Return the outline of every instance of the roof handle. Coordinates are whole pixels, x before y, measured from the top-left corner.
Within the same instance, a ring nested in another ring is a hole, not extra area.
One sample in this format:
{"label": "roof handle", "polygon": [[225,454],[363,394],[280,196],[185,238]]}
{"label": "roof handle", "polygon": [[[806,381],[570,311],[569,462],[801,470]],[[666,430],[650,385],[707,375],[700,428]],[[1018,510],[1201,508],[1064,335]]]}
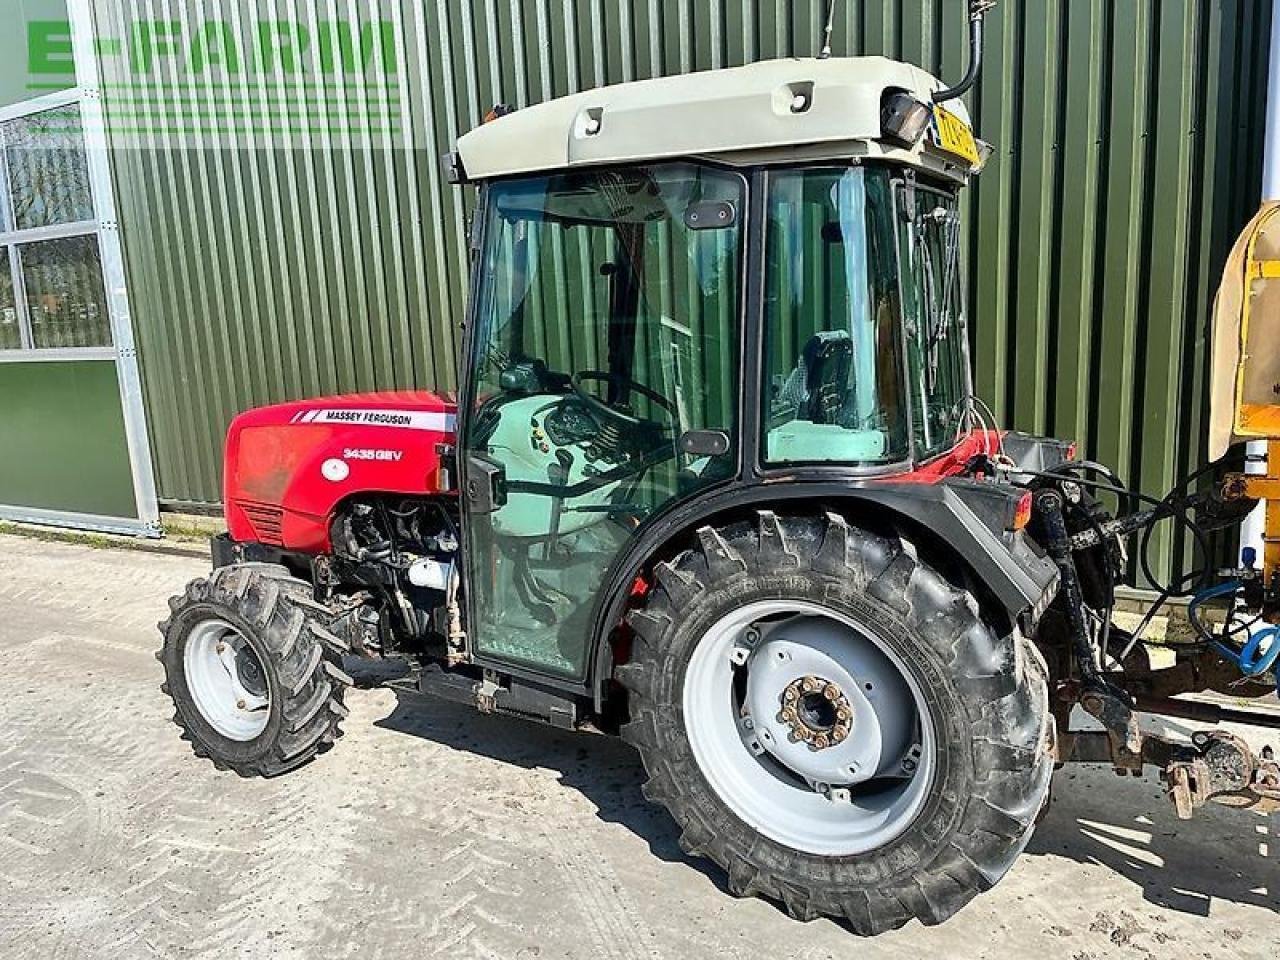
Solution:
{"label": "roof handle", "polygon": [[967,72],[955,86],[933,92],[934,103],[939,103],[958,98],[970,90],[978,80],[982,65],[984,41],[984,17],[996,4],[998,0],[970,0],[970,60]]}

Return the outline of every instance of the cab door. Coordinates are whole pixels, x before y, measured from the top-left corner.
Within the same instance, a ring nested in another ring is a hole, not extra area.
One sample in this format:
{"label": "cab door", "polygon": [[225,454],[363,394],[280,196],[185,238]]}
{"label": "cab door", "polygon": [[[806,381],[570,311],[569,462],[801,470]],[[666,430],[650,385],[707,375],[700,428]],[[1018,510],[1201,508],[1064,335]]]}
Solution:
{"label": "cab door", "polygon": [[689,163],[503,181],[487,188],[460,438],[470,643],[474,657],[568,679],[584,677],[592,617],[613,564],[651,520],[679,501],[733,475],[736,469],[741,267],[746,184],[739,175]]}

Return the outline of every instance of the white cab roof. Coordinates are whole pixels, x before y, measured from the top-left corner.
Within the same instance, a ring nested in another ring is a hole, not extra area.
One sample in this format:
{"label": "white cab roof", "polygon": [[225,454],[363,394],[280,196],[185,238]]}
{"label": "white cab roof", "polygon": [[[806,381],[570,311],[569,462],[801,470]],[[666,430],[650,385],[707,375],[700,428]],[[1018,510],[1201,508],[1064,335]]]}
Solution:
{"label": "white cab roof", "polygon": [[[458,140],[457,150],[467,177],[476,180],[591,165],[633,163],[677,157],[704,157],[742,164],[879,155],[961,178],[968,173],[966,165],[923,145],[907,151],[880,142],[882,96],[887,89],[906,90],[925,104],[942,85],[935,77],[909,64],[878,57],[768,60],[740,67],[671,76],[598,88],[525,108],[475,128]],[[969,118],[962,100],[950,101],[946,107],[967,123]]]}

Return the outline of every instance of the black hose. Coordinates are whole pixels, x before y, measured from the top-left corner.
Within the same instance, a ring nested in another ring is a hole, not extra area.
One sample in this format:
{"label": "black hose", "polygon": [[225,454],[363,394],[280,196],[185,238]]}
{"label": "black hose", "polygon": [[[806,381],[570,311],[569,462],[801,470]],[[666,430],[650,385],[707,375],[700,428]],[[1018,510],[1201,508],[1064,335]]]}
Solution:
{"label": "black hose", "polygon": [[970,17],[970,63],[964,76],[955,86],[933,92],[934,103],[941,103],[961,97],[975,85],[979,77],[983,59],[984,29],[982,14],[976,13]]}
{"label": "black hose", "polygon": [[[1149,582],[1158,589],[1158,595],[1131,636],[1130,646],[1141,638],[1142,634],[1166,603],[1173,597],[1190,595],[1189,585],[1203,586],[1212,574],[1212,551],[1206,534],[1189,514],[1195,503],[1185,495],[1192,483],[1216,468],[1217,464],[1209,464],[1180,479],[1162,499],[1157,499],[1128,488],[1113,471],[1103,465],[1090,461],[1071,461],[1040,472],[1031,472],[1029,476],[1069,481],[1152,506],[1150,521],[1143,530],[1139,541],[1138,560],[1142,572]],[[1204,565],[1190,571],[1179,571],[1165,584],[1155,575],[1150,554],[1151,542],[1156,525],[1164,519],[1172,519],[1191,534],[1201,554],[1205,558]],[[1078,471],[1093,472],[1108,478],[1109,484],[1076,477]],[[1204,643],[1205,632],[1198,625],[1192,624]]]}

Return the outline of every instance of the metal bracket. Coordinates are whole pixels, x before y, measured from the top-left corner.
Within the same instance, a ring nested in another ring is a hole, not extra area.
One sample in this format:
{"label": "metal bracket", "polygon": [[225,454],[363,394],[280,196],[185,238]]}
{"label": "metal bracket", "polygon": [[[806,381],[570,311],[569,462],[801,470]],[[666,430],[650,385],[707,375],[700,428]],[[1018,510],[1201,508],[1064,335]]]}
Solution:
{"label": "metal bracket", "polygon": [[909,223],[914,223],[916,215],[916,197],[917,179],[915,171],[911,169],[907,169],[902,174],[903,188],[900,195],[901,203],[899,214],[902,220]]}
{"label": "metal bracket", "polygon": [[1191,745],[1176,743],[1151,734],[1140,734],[1139,749],[1135,754],[1110,732],[1079,732],[1063,734],[1059,762],[1110,763],[1118,774],[1141,775],[1145,765],[1157,767],[1179,818],[1188,820],[1196,809],[1211,801],[1232,807],[1246,807],[1262,813],[1280,810],[1280,769],[1269,746],[1256,756],[1244,741],[1231,734],[1218,731],[1199,731],[1192,735]]}
{"label": "metal bracket", "polygon": [[1187,759],[1172,760],[1161,775],[1168,785],[1169,794],[1180,819],[1190,819],[1195,809],[1212,800],[1234,805],[1237,800],[1246,806],[1257,800],[1249,795],[1260,767],[1249,747],[1239,738],[1229,733],[1200,731],[1192,735],[1192,742],[1197,754]]}
{"label": "metal bracket", "polygon": [[1143,766],[1143,752],[1144,738],[1137,722],[1136,717],[1130,706],[1107,689],[1089,689],[1081,696],[1080,705],[1103,724],[1111,745],[1111,761],[1116,768],[1140,773]]}

